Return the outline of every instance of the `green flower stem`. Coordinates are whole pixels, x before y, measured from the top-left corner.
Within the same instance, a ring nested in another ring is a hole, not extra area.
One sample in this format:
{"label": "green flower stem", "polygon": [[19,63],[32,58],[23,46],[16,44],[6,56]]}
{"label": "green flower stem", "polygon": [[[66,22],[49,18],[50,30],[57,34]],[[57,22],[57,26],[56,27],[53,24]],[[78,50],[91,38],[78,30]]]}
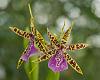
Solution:
{"label": "green flower stem", "polygon": [[[27,63],[26,61],[24,68],[25,66],[25,70],[27,75],[29,79],[30,80],[38,80],[39,76],[38,78],[39,70],[39,63],[34,63],[31,61],[37,58],[35,57],[31,57]],[[25,49],[28,44],[28,40],[24,39],[24,45]],[[26,31],[28,32],[29,30],[27,27]]]}
{"label": "green flower stem", "polygon": [[60,76],[60,73],[54,73],[53,71],[49,70],[48,71],[48,75],[46,79],[47,80],[59,80]]}

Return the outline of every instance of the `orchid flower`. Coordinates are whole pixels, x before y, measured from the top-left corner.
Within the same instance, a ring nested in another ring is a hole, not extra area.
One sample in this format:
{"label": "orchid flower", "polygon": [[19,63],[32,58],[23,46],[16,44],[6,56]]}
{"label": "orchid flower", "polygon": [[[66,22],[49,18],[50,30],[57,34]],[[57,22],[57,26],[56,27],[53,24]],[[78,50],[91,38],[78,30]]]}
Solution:
{"label": "orchid flower", "polygon": [[[25,31],[21,30],[16,27],[9,27],[13,32],[20,36],[25,38],[29,40],[28,46],[27,47],[24,51],[19,60],[18,59],[17,70],[21,65],[22,63],[28,61],[28,59],[29,59],[31,55],[35,54],[37,52],[44,53],[42,54],[47,54],[48,49],[46,43],[43,38],[42,36],[36,28],[35,29],[34,23],[34,19],[32,15],[32,10],[31,12],[30,4],[29,6],[28,4],[31,17],[30,19],[31,25],[30,23],[31,28],[31,32],[29,33]],[[34,45],[34,42],[38,47],[37,49]],[[49,53],[51,52],[50,50]]]}
{"label": "orchid flower", "polygon": [[47,47],[51,50],[52,50],[52,49],[56,51],[51,51],[52,52],[47,54],[49,55],[44,55],[39,57],[36,61],[32,61],[35,62],[40,62],[45,60],[50,59],[48,63],[48,66],[52,71],[57,72],[63,71],[67,69],[68,69],[68,64],[75,70],[79,73],[82,74],[83,74],[82,70],[81,69],[74,59],[65,51],[68,50],[77,50],[85,48],[89,45],[85,43],[80,43],[68,45],[67,42],[67,41],[70,36],[70,35],[72,28],[73,22],[72,24],[68,29],[66,32],[65,31],[61,39],[61,42],[58,42],[57,38],[55,37],[57,36],[55,36],[47,29],[49,40],[50,38],[51,45],[48,45],[52,47],[51,48]]}
{"label": "orchid flower", "polygon": [[[13,32],[20,36],[25,38],[29,40],[28,46],[26,48],[22,54],[19,60],[18,59],[17,69],[23,64],[21,63],[28,61],[29,58],[37,52],[38,52],[38,50],[34,45],[34,40],[35,36],[34,35],[33,30],[32,28],[30,33],[29,33],[25,31],[21,30],[16,27],[9,27]],[[34,22],[33,24],[31,20],[31,25],[29,26],[34,26]],[[29,4],[29,8],[30,10],[30,6]],[[30,13],[31,15],[31,12]],[[33,18],[32,17],[32,19],[33,19]]]}
{"label": "orchid flower", "polygon": [[38,51],[38,50],[34,45],[34,35],[25,31],[19,29],[15,27],[10,27],[10,29],[18,35],[23,37],[29,40],[28,46],[26,48],[22,54],[19,60],[18,59],[17,70],[21,65],[22,63],[28,61],[29,57],[30,57]]}

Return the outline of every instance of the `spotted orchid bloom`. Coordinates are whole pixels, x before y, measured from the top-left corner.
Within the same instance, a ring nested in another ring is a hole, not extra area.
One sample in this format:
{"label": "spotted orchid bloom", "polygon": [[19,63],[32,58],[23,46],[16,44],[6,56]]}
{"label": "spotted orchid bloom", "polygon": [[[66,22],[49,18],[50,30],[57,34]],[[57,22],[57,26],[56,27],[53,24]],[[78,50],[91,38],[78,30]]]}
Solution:
{"label": "spotted orchid bloom", "polygon": [[19,60],[18,59],[17,69],[20,67],[23,62],[27,62],[29,58],[33,55],[38,52],[38,50],[34,45],[34,35],[25,31],[21,30],[16,27],[10,27],[10,29],[18,35],[23,37],[29,40],[28,45],[22,54]]}
{"label": "spotted orchid bloom", "polygon": [[[57,37],[56,39],[56,35],[55,37],[47,28],[47,32],[49,33],[47,33],[51,43],[51,46],[50,44],[48,48],[53,52],[49,53],[51,54],[48,53],[48,55],[44,55],[39,57],[36,61],[36,62],[40,62],[45,60],[50,59],[48,63],[48,66],[52,71],[57,72],[63,71],[67,69],[68,69],[68,64],[75,70],[79,73],[82,74],[83,74],[82,70],[81,69],[74,59],[65,51],[68,50],[77,50],[85,48],[89,45],[85,43],[70,44],[72,45],[67,44],[68,39],[70,36],[70,35],[72,28],[73,22],[72,24],[68,29],[66,32],[65,31],[62,37],[60,42],[58,42]],[[53,51],[51,50],[55,50]]]}
{"label": "spotted orchid bloom", "polygon": [[[19,29],[16,27],[9,27],[13,32],[22,37],[24,37],[24,38],[29,40],[28,45],[22,54],[19,60],[18,59],[17,69],[21,66],[23,62],[27,62],[29,58],[33,55],[38,52],[38,50],[34,45],[35,36],[33,30],[32,26],[34,26],[34,25],[31,20],[31,26],[30,24],[31,28],[31,32],[29,33],[20,29]],[[30,4],[29,7],[30,9]]]}
{"label": "spotted orchid bloom", "polygon": [[[28,5],[29,7],[29,9],[31,17],[30,22],[31,22],[30,27],[31,25],[31,32],[29,33],[20,29],[19,29],[16,27],[9,27],[13,32],[20,36],[25,38],[29,40],[28,46],[27,47],[24,51],[19,60],[18,59],[17,69],[23,64],[21,63],[28,61],[29,58],[37,52],[42,53],[44,54],[42,55],[46,54],[45,55],[54,51],[55,50],[50,50],[49,52],[46,44],[46,43],[43,38],[42,36],[36,28],[35,29],[34,23],[34,19],[32,15],[32,11],[31,10],[30,5]],[[37,49],[34,45],[34,42],[38,47]]]}

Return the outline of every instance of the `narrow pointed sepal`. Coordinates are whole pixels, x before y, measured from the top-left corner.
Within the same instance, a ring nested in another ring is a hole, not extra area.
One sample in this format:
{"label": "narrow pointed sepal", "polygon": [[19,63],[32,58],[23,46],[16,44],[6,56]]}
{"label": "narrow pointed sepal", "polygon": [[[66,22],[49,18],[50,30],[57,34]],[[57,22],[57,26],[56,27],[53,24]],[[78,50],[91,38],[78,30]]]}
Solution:
{"label": "narrow pointed sepal", "polygon": [[41,34],[37,31],[36,30],[35,41],[36,45],[37,45],[39,50],[43,52],[45,54],[47,54],[47,49],[48,51],[47,46],[45,42],[44,39]]}
{"label": "narrow pointed sepal", "polygon": [[68,54],[66,53],[64,54],[67,61],[70,66],[76,71],[82,75],[83,75],[83,73],[81,69],[74,59],[72,59],[72,57]]}
{"label": "narrow pointed sepal", "polygon": [[30,39],[30,33],[27,32],[19,29],[16,27],[9,27],[12,31],[18,35],[27,39]]}
{"label": "narrow pointed sepal", "polygon": [[50,32],[48,28],[47,27],[47,31],[48,37],[50,40],[52,46],[53,44],[58,47],[60,46],[59,42],[58,42],[56,37]]}
{"label": "narrow pointed sepal", "polygon": [[67,43],[68,39],[69,39],[70,35],[74,22],[73,21],[71,25],[68,29],[68,31],[67,29],[63,36],[61,40],[62,45],[63,44]]}
{"label": "narrow pointed sepal", "polygon": [[76,44],[66,45],[66,50],[76,50],[83,49],[89,46],[88,44],[84,43],[80,43]]}

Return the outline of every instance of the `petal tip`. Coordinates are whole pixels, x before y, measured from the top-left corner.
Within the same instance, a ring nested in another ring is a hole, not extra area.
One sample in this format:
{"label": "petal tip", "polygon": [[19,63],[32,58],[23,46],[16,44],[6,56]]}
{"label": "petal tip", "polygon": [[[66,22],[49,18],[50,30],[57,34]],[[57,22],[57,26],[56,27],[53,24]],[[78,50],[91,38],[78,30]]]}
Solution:
{"label": "petal tip", "polygon": [[9,29],[13,30],[13,27],[9,27]]}
{"label": "petal tip", "polygon": [[83,72],[81,70],[80,74],[83,75]]}
{"label": "petal tip", "polygon": [[85,44],[87,48],[89,46],[91,46],[89,44]]}
{"label": "petal tip", "polygon": [[21,59],[20,59],[17,64],[17,69],[19,69],[19,68],[22,64],[24,61]]}

